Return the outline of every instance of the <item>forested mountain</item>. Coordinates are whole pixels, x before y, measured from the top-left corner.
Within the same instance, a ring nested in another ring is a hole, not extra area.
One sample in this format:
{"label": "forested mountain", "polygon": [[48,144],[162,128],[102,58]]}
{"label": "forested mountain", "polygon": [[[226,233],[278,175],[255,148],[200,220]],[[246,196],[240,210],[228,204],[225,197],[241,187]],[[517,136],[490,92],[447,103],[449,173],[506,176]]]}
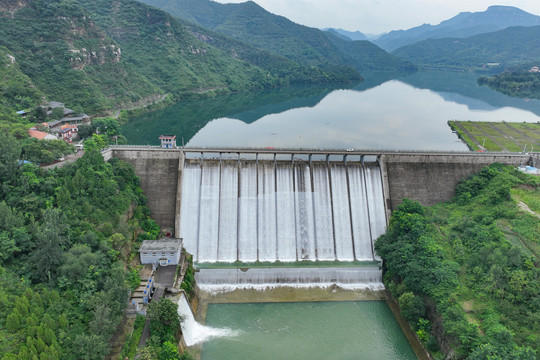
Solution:
{"label": "forested mountain", "polygon": [[[121,48],[100,30],[81,7],[71,3],[21,0],[11,7],[5,1],[0,8],[0,45],[5,47],[5,56],[28,77],[35,87],[51,98],[63,101],[75,107],[79,106],[84,107],[86,111],[95,111],[111,104],[109,98],[114,98],[121,102],[131,98],[136,100],[153,93],[159,93],[158,89],[141,76],[131,65],[122,60]],[[19,104],[14,104],[18,110]]]}
{"label": "forested mountain", "polygon": [[477,35],[471,37],[459,39],[454,38],[426,40],[396,50],[391,54],[419,65],[423,65],[431,67],[452,68],[479,68],[489,63],[500,63],[506,65],[522,62],[529,62],[540,59],[540,47],[537,42],[540,37],[540,25],[531,27],[511,27],[497,32]]}
{"label": "forested mountain", "polygon": [[352,32],[341,29],[335,28],[325,28],[327,29],[323,29],[323,31],[328,32],[330,32],[338,35],[344,38],[351,40],[369,40],[368,37],[361,32],[359,31]]}
{"label": "forested mountain", "polygon": [[398,48],[424,40],[429,39],[452,38],[464,38],[479,34],[493,32],[513,26],[533,26],[540,25],[540,16],[533,15],[515,7],[505,6],[490,6],[486,11],[473,13],[469,12],[463,12],[448,20],[444,21],[437,25],[426,24],[406,30],[396,30],[383,35],[372,42],[390,52]]}
{"label": "forested mountain", "polygon": [[[15,81],[7,89],[3,77],[1,92],[15,98],[23,98],[10,103],[16,111],[36,104],[42,96],[69,104],[73,108],[88,112],[94,112],[135,103],[147,99],[157,99],[171,93],[175,98],[194,92],[236,91],[257,88],[273,87],[293,82],[343,81],[360,78],[359,74],[350,68],[338,66],[329,70],[300,66],[288,60],[262,53],[245,47],[235,53],[230,49],[221,50],[197,38],[173,17],[162,11],[132,0],[109,1],[23,0],[13,3],[4,1],[0,3],[0,50],[3,62],[9,62],[9,69],[2,69],[2,73],[19,71],[24,80],[17,86],[21,93],[13,94]],[[27,88],[19,85],[26,82],[32,85]],[[246,62],[236,55],[241,51]]]}
{"label": "forested mountain", "polygon": [[[332,41],[328,41],[327,32],[297,24],[284,17],[272,14],[268,12],[252,1],[238,4],[223,4],[208,0],[141,0],[147,4],[161,8],[173,15],[196,23],[203,27],[243,42],[257,48],[295,61],[301,64],[312,65],[334,64],[343,65],[351,65],[360,71],[371,68],[381,68],[381,64],[391,64],[389,70],[394,70],[399,60],[394,59],[387,53],[367,44],[359,45],[353,45],[353,51],[349,53],[345,46],[337,46],[333,39],[337,36],[332,36]],[[406,69],[410,64],[402,64]],[[373,54],[377,60],[372,60]]]}
{"label": "forested mountain", "polygon": [[335,47],[343,53],[343,60],[346,64],[351,66],[360,71],[386,71],[390,70],[403,71],[414,71],[417,67],[411,63],[405,62],[397,57],[389,54],[369,41],[359,40],[352,41],[346,40],[331,32],[325,32],[327,38],[333,43]]}
{"label": "forested mountain", "polygon": [[279,78],[281,84],[319,83],[340,82],[340,81],[349,80],[362,79],[357,71],[351,66],[338,65],[329,63],[316,66],[301,65],[295,61],[261,50],[237,40],[207,29],[201,26],[178,17],[178,21],[183,25],[198,39],[212,46],[222,50],[230,56],[259,67]]}

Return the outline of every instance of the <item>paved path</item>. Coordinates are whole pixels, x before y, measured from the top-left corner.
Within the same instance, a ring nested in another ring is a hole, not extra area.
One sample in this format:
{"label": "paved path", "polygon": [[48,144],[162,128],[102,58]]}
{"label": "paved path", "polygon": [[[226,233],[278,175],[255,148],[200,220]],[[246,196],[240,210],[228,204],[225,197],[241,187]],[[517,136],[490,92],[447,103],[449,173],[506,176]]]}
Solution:
{"label": "paved path", "polygon": [[[156,289],[153,296],[151,301],[154,302],[158,301],[164,293],[165,288],[170,287],[173,285],[175,275],[177,266],[160,266],[157,270],[154,278]],[[140,347],[145,346],[147,340],[150,335],[149,324],[149,320],[147,316],[145,324],[138,346]]]}
{"label": "paved path", "polygon": [[62,167],[69,163],[75,162],[78,159],[83,156],[84,152],[85,151],[78,151],[77,153],[68,155],[66,156],[64,161],[59,161],[49,165],[43,166],[42,167],[42,168],[47,169],[61,168]]}

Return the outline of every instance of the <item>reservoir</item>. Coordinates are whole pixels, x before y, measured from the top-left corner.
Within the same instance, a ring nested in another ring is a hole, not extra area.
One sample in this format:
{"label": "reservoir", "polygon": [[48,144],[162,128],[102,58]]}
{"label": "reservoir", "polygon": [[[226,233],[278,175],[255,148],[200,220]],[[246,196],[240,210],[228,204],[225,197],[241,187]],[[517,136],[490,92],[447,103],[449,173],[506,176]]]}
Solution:
{"label": "reservoir", "polygon": [[486,87],[477,85],[475,74],[462,72],[443,72],[427,71],[396,79],[390,79],[379,74],[365,74],[366,81],[358,84],[332,84],[295,87],[216,96],[211,98],[183,100],[170,107],[134,118],[121,130],[130,144],[159,145],[158,137],[163,134],[177,135],[177,145],[208,146],[328,148],[384,149],[393,150],[449,150],[466,151],[467,147],[451,131],[447,124],[449,120],[528,122],[540,122],[540,101],[514,98],[499,93]]}

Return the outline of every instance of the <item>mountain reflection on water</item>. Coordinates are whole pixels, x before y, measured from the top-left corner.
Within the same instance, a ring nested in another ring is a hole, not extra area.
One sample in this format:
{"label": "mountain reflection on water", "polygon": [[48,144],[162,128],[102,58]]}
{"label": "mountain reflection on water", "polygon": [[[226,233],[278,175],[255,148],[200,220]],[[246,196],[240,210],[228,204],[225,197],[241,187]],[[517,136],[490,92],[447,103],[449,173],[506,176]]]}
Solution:
{"label": "mountain reflection on water", "polygon": [[121,130],[131,144],[157,144],[160,134],[176,134],[179,145],[208,146],[301,147],[393,149],[398,150],[467,150],[466,146],[451,132],[447,120],[500,121],[518,121],[535,122],[540,121],[540,102],[509,97],[477,84],[475,75],[471,73],[427,71],[396,79],[387,74],[368,74],[364,82],[353,84],[311,85],[224,95],[211,98],[183,100],[170,107],[134,118]]}

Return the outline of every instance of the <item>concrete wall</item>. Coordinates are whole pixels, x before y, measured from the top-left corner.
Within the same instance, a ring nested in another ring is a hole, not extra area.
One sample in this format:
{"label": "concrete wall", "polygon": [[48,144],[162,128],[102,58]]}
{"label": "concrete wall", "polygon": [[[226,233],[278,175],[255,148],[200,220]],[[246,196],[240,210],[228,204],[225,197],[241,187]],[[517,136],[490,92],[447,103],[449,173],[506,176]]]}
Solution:
{"label": "concrete wall", "polygon": [[[395,209],[401,202],[403,198],[409,198],[420,202],[425,205],[432,205],[439,202],[448,200],[455,194],[455,188],[459,182],[469,176],[478,172],[484,167],[495,162],[516,166],[520,165],[531,164],[533,160],[530,155],[522,154],[489,153],[483,154],[473,153],[399,153],[387,152],[378,155],[384,180],[386,207],[389,212]],[[136,174],[140,177],[141,187],[148,200],[148,205],[152,213],[152,217],[162,226],[178,228],[179,224],[181,193],[181,176],[184,160],[183,152],[178,149],[161,149],[157,147],[148,148],[144,147],[113,147],[104,151],[103,155],[106,160],[115,157],[123,159],[134,165]],[[536,154],[534,160],[538,161]]]}
{"label": "concrete wall", "polygon": [[385,169],[388,183],[387,196],[387,208],[394,211],[404,198],[416,200],[425,205],[431,205],[448,200],[454,196],[456,187],[460,181],[473,174],[477,173],[484,167],[495,162],[514,166],[523,165],[530,161],[530,155],[508,154],[479,154],[475,153],[467,154],[408,154],[388,153],[382,155],[380,160]]}
{"label": "concrete wall", "polygon": [[142,189],[147,198],[147,204],[151,211],[152,217],[159,225],[167,227],[172,227],[175,223],[177,192],[178,182],[179,178],[178,173],[179,163],[183,157],[183,153],[178,150],[153,148],[134,148],[132,149],[120,149],[106,150],[103,154],[105,159],[112,157],[120,158],[129,162],[134,166],[136,174],[139,176]]}

